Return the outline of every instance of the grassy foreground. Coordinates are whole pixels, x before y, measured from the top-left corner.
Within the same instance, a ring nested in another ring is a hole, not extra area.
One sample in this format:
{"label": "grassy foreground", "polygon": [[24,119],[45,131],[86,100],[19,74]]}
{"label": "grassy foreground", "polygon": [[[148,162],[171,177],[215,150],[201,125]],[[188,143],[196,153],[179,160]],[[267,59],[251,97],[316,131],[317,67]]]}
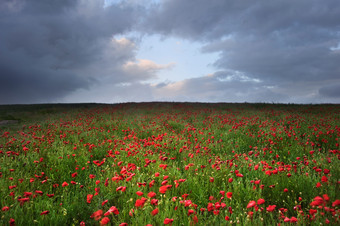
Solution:
{"label": "grassy foreground", "polygon": [[288,105],[256,104],[131,103],[112,105],[50,105],[0,106],[0,120],[15,120],[13,124],[0,125],[0,225],[100,225],[226,225],[230,224],[249,225],[302,225],[339,224],[340,152],[340,105]]}

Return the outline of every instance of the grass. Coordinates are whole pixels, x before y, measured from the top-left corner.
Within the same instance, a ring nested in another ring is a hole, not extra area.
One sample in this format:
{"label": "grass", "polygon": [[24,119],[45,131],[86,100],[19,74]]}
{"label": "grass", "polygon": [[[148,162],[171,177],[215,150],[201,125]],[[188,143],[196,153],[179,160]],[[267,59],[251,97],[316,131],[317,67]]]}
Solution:
{"label": "grass", "polygon": [[[19,120],[16,125],[1,125],[0,130],[0,224],[5,225],[14,220],[16,225],[78,225],[82,222],[88,225],[103,224],[107,216],[111,225],[126,223],[130,225],[160,225],[166,223],[174,225],[221,225],[230,224],[251,225],[298,224],[303,225],[338,224],[339,214],[339,169],[340,105],[310,105],[248,104],[168,103],[156,102],[152,103],[131,103],[111,105],[88,104],[0,105],[0,120]],[[247,207],[249,202],[265,199],[263,204]],[[317,196],[322,197],[322,202],[315,207],[311,205]],[[119,210],[119,214],[112,213],[103,216],[113,206]],[[100,210],[104,211],[96,218],[90,216]],[[276,206],[273,211],[266,210],[271,204]],[[150,213],[157,208],[159,212],[154,216]],[[231,192],[232,198],[225,196],[226,192]],[[152,198],[147,195],[151,192],[156,194]],[[137,191],[144,192],[140,197]]]}

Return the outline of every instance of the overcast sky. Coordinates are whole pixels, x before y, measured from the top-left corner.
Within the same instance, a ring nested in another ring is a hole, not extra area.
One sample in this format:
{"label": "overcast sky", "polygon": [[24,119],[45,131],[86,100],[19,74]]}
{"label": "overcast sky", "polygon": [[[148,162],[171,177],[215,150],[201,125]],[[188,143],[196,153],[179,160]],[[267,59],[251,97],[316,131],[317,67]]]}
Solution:
{"label": "overcast sky", "polygon": [[281,0],[256,1],[250,0],[122,0],[0,0],[0,104],[62,103],[81,102],[113,103],[151,101],[237,102],[314,103],[340,103],[340,0],[297,0],[293,1]]}

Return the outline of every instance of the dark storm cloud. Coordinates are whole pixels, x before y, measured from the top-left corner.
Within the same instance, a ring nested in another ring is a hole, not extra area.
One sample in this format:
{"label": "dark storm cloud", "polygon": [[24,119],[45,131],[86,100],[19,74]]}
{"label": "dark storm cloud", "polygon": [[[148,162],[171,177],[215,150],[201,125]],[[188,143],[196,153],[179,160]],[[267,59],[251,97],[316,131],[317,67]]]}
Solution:
{"label": "dark storm cloud", "polygon": [[0,103],[32,103],[53,101],[79,89],[88,89],[95,82],[100,82],[102,77],[114,76],[111,81],[124,81],[124,76],[116,76],[122,72],[121,65],[128,60],[134,60],[135,50],[134,46],[111,39],[113,35],[120,34],[130,29],[136,22],[138,13],[136,8],[121,7],[117,4],[106,8],[103,7],[104,1],[68,0],[0,0],[0,28],[1,32],[0,39]]}
{"label": "dark storm cloud", "polygon": [[[277,1],[236,1],[214,0],[209,1],[201,0],[174,0],[165,2],[158,8],[154,8],[145,24],[145,30],[151,33],[158,32],[164,35],[171,35],[205,43],[201,52],[220,52],[220,58],[213,64],[219,69],[227,71],[232,70],[236,72],[241,72],[246,76],[253,79],[258,79],[264,86],[272,86],[283,95],[289,95],[303,102],[303,98],[313,96],[320,101],[326,101],[326,97],[335,97],[334,92],[325,88],[321,89],[326,84],[340,83],[340,51],[334,49],[340,42],[340,4],[338,0],[322,1],[312,1],[308,0],[290,1],[281,0]],[[247,86],[238,87],[247,93]],[[331,100],[340,103],[340,98]],[[224,85],[221,89],[230,88]],[[299,88],[295,84],[300,84]]]}
{"label": "dark storm cloud", "polygon": [[320,94],[320,95],[333,98],[340,98],[340,84],[333,84],[335,85],[331,85],[324,87],[320,88],[319,92]]}

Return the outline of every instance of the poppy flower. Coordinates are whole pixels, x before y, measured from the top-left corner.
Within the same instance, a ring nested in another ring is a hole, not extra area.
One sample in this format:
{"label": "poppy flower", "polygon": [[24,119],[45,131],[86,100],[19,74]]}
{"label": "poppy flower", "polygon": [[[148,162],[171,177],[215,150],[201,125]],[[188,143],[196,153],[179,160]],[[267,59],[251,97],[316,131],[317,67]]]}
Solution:
{"label": "poppy flower", "polygon": [[62,185],[62,187],[65,187],[69,185],[67,182],[63,182]]}
{"label": "poppy flower", "polygon": [[154,192],[149,192],[148,194],[148,198],[149,196],[151,198],[156,196],[156,193]]}
{"label": "poppy flower", "polygon": [[269,212],[271,212],[275,210],[276,206],[277,205],[269,205],[266,210]]}
{"label": "poppy flower", "polygon": [[189,215],[194,214],[194,210],[190,209],[188,211],[188,216],[191,216]]}
{"label": "poppy flower", "polygon": [[252,200],[252,201],[249,202],[247,206],[247,208],[250,208],[255,206],[256,204],[256,202]]}
{"label": "poppy flower", "polygon": [[291,217],[290,221],[291,223],[295,223],[299,220],[297,218],[293,217]]}
{"label": "poppy flower", "polygon": [[328,178],[326,176],[322,176],[321,181],[325,183],[328,182]]}
{"label": "poppy flower", "polygon": [[228,221],[230,220],[230,217],[229,216],[225,216],[225,220]]}
{"label": "poppy flower", "polygon": [[8,206],[4,206],[2,209],[3,212],[8,211],[10,208]]}
{"label": "poppy flower", "polygon": [[159,211],[157,207],[156,209],[154,209],[151,213],[152,217],[153,216],[157,215]]}
{"label": "poppy flower", "polygon": [[257,205],[261,205],[261,204],[265,203],[265,200],[261,198],[257,201]]}
{"label": "poppy flower", "polygon": [[151,205],[156,205],[154,206],[158,205],[158,199],[153,199],[150,201]]}
{"label": "poppy flower", "polygon": [[233,196],[232,192],[227,192],[226,196],[228,197],[226,198],[230,198],[228,199],[232,198],[232,194]]}
{"label": "poppy flower", "polygon": [[340,200],[338,199],[336,200],[332,203],[332,205],[333,207],[338,206],[340,205]]}
{"label": "poppy flower", "polygon": [[50,211],[47,210],[42,212],[41,211],[40,215],[45,215],[49,214]]}
{"label": "poppy flower", "polygon": [[322,204],[323,204],[324,201],[322,197],[318,196],[313,199],[315,200],[311,202],[310,205],[313,206],[318,206]]}
{"label": "poppy flower", "polygon": [[163,194],[166,193],[167,190],[173,186],[171,185],[163,185],[165,186],[161,186],[159,189],[159,192]]}
{"label": "poppy flower", "polygon": [[87,197],[87,203],[91,203],[93,196],[92,194],[88,194]]}
{"label": "poppy flower", "polygon": [[105,217],[100,221],[100,225],[105,225],[109,223],[110,221],[111,220],[107,217]]}
{"label": "poppy flower", "polygon": [[10,218],[9,225],[11,226],[15,226],[15,220],[12,218]]}
{"label": "poppy flower", "polygon": [[108,201],[109,200],[104,200],[106,201],[103,201],[101,205],[104,206]]}
{"label": "poppy flower", "polygon": [[94,212],[90,217],[95,219],[97,221],[102,217],[103,213],[103,211],[101,210],[97,210],[99,211]]}
{"label": "poppy flower", "polygon": [[126,189],[126,187],[121,186],[117,188],[116,191],[120,191],[124,192]]}
{"label": "poppy flower", "polygon": [[113,214],[118,215],[119,213],[118,209],[114,206],[110,207],[108,211],[103,215],[106,216],[107,216],[111,214],[111,213],[115,213]]}
{"label": "poppy flower", "polygon": [[165,225],[170,224],[172,224],[173,220],[174,219],[165,218],[164,222],[163,222]]}

